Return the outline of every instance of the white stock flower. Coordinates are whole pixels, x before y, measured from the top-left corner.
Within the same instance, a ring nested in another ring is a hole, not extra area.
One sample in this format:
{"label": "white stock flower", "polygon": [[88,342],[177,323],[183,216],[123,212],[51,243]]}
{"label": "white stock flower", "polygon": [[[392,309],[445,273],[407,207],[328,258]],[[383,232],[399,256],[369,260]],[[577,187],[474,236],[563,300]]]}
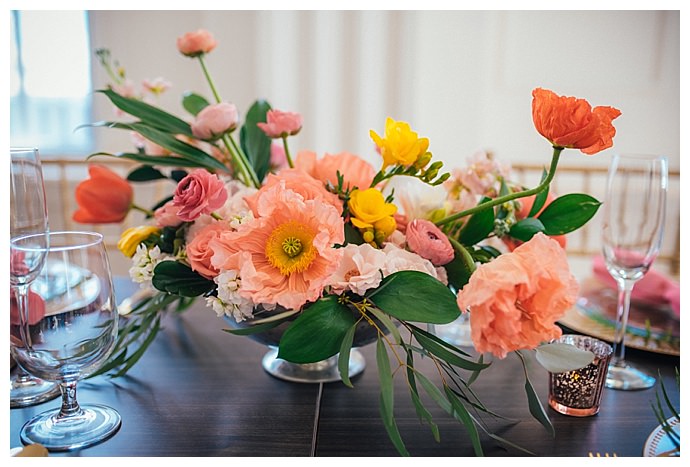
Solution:
{"label": "white stock flower", "polygon": [[139,283],[142,288],[149,286],[153,275],[153,271],[156,265],[162,261],[170,259],[169,255],[162,253],[159,247],[155,246],[151,249],[149,249],[142,243],[137,246],[136,251],[132,258],[133,265],[129,270],[129,275],[134,282]]}
{"label": "white stock flower", "polygon": [[245,298],[240,295],[241,281],[236,270],[232,270],[223,272],[214,278],[217,285],[218,297],[207,297],[207,305],[211,306],[216,313],[218,317],[225,315],[232,317],[238,322],[253,317],[254,304],[250,300]]}

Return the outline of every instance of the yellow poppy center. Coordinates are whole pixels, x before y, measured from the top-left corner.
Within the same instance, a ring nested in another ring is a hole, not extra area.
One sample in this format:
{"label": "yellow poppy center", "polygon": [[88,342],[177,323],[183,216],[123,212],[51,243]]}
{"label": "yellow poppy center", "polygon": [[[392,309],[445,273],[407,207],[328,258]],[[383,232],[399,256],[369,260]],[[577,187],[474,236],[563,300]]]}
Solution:
{"label": "yellow poppy center", "polygon": [[305,271],[309,267],[316,256],[316,249],[313,247],[312,242],[315,235],[313,231],[307,226],[295,221],[290,221],[279,226],[271,233],[266,244],[265,251],[266,256],[272,266],[278,269],[283,275],[288,276],[293,273]]}

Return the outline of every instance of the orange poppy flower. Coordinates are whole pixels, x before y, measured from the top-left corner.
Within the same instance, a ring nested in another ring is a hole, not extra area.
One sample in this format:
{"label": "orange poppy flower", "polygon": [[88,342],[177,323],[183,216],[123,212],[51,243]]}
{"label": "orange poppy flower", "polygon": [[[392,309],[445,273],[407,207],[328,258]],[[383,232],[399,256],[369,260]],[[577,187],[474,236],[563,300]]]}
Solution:
{"label": "orange poppy flower", "polygon": [[133,190],[129,182],[116,173],[103,165],[91,164],[89,168],[89,178],[83,181],[76,187],[75,196],[79,209],[73,213],[73,220],[80,223],[91,224],[118,223],[124,220],[132,205],[133,197]]}
{"label": "orange poppy flower", "polygon": [[580,149],[584,153],[590,155],[597,153],[612,146],[616,131],[612,124],[613,120],[622,114],[619,110],[608,106],[600,106],[593,109],[586,100],[573,97],[559,96],[551,91],[539,88],[533,90],[533,100],[532,105],[533,121],[538,132],[547,139],[556,147]]}

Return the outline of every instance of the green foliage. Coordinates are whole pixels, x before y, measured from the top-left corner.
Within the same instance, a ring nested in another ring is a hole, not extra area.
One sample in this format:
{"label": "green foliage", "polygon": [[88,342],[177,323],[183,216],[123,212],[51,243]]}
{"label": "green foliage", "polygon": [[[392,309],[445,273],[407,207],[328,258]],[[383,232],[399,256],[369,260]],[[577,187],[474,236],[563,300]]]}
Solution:
{"label": "green foliage", "polygon": [[194,271],[188,266],[176,261],[162,261],[155,266],[152,282],[154,287],[161,291],[184,297],[195,297],[214,290],[216,286],[214,282],[203,277]]}
{"label": "green foliage", "polygon": [[271,140],[256,124],[260,122],[266,122],[266,114],[271,108],[270,104],[266,101],[262,100],[257,100],[250,108],[246,116],[244,124],[241,129],[240,134],[240,144],[244,152],[247,156],[259,180],[263,180],[268,173],[270,168],[270,156]]}
{"label": "green foliage", "polygon": [[204,97],[192,92],[186,92],[183,96],[182,105],[191,115],[195,116],[202,110],[210,104]]}
{"label": "green foliage", "polygon": [[538,216],[539,221],[544,225],[544,233],[551,236],[556,235],[560,235],[569,233],[581,227],[589,221],[596,213],[601,203],[593,197],[586,194],[574,193],[559,197],[546,207],[542,213]]}
{"label": "green foliage", "polygon": [[[494,213],[493,209],[485,209],[474,214],[469,218],[467,222],[459,232],[458,239],[464,246],[471,246],[487,238],[492,232],[494,228]],[[485,198],[478,204],[480,205],[489,201],[489,198]]]}

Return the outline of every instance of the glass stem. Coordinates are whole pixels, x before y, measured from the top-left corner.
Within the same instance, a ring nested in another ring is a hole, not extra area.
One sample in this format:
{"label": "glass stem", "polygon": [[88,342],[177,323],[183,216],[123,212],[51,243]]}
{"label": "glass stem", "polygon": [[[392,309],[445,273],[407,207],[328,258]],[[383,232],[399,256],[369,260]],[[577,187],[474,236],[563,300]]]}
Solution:
{"label": "glass stem", "polygon": [[81,415],[82,410],[77,401],[77,382],[76,382],[65,383],[61,383],[60,387],[62,395],[62,402],[60,411],[57,417],[59,419],[66,419]]}
{"label": "glass stem", "polygon": [[19,318],[19,327],[20,337],[24,346],[28,349],[32,348],[31,336],[29,330],[29,284],[24,284],[14,287],[15,296]]}
{"label": "glass stem", "polygon": [[623,279],[618,279],[618,297],[617,304],[616,325],[613,343],[613,355],[612,362],[615,364],[623,364],[625,355],[625,346],[624,341],[630,307],[630,300],[631,294],[635,281]]}

